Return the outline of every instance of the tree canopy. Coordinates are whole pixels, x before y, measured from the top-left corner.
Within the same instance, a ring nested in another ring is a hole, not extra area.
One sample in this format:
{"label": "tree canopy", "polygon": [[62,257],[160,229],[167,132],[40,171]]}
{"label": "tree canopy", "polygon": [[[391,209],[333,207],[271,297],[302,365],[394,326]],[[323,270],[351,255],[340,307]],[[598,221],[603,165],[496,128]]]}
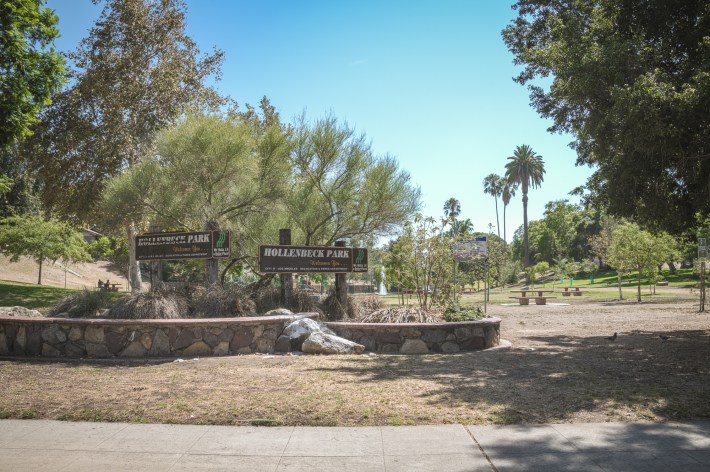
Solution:
{"label": "tree canopy", "polygon": [[410,175],[399,167],[395,158],[386,155],[381,157],[374,155],[363,134],[359,135],[346,124],[338,123],[336,118],[330,116],[310,123],[302,116],[294,126],[291,158],[294,174],[294,186],[287,202],[290,220],[298,231],[296,237],[302,239],[305,245],[329,245],[341,238],[374,238],[393,233],[415,214],[420,205],[420,190],[412,185]]}
{"label": "tree canopy", "polygon": [[514,6],[519,15],[503,32],[503,38],[522,70],[515,80],[528,85],[533,105],[542,116],[553,121],[550,131],[571,133],[575,138],[572,144],[577,153],[577,163],[592,165],[596,170],[587,182],[588,198],[613,214],[630,217],[651,228],[682,232],[695,223],[698,213],[702,218],[710,213],[710,90],[710,6],[706,0],[601,0],[558,2],[546,0],[520,0]]}
{"label": "tree canopy", "polygon": [[51,102],[51,96],[62,86],[64,75],[64,62],[60,54],[50,47],[53,41],[59,33],[55,26],[58,20],[57,16],[48,8],[43,7],[44,0],[15,0],[0,2],[0,150],[30,135],[30,126],[38,120],[37,115],[47,105]]}
{"label": "tree canopy", "polygon": [[78,49],[68,55],[74,67],[71,73],[72,85],[54,97],[54,103],[43,112],[41,125],[37,127],[35,136],[24,151],[41,181],[43,199],[49,208],[71,217],[86,219],[95,205],[106,181],[134,164],[150,147],[158,131],[172,124],[190,108],[221,103],[217,93],[206,84],[220,75],[222,52],[202,56],[194,41],[185,32],[185,5],[179,0],[105,0],[101,15],[87,37],[82,40]]}

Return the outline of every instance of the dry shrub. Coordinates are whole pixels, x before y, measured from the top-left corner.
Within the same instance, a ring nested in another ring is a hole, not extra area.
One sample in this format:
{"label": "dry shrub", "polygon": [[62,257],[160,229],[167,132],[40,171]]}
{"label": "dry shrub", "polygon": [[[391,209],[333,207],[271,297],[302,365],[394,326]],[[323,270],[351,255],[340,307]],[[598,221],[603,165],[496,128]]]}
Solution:
{"label": "dry shrub", "polygon": [[208,289],[202,290],[196,290],[192,293],[191,300],[192,315],[195,317],[206,318],[235,317],[255,316],[257,312],[256,307],[256,303],[243,294],[242,291],[236,288],[227,289],[217,286],[213,286]]}
{"label": "dry shrub", "polygon": [[359,319],[380,309],[384,306],[380,298],[375,295],[364,296],[350,297],[349,300],[350,309],[349,316],[355,319]]}
{"label": "dry shrub", "polygon": [[105,316],[110,319],[175,319],[186,318],[188,313],[188,303],[185,297],[175,292],[155,291],[150,292],[131,294],[117,301]]}
{"label": "dry shrub", "polygon": [[320,295],[312,290],[295,289],[293,292],[293,298],[292,305],[290,308],[294,313],[305,312],[320,312]]}
{"label": "dry shrub", "polygon": [[256,303],[256,313],[264,313],[277,308],[282,308],[283,304],[281,301],[280,289],[275,287],[266,287],[259,289],[252,293],[251,298]]}
{"label": "dry shrub", "polygon": [[358,322],[369,323],[433,323],[442,321],[441,314],[434,312],[428,312],[422,309],[414,307],[391,307],[378,310],[358,318]]}
{"label": "dry shrub", "polygon": [[110,306],[111,300],[108,292],[97,291],[85,289],[81,291],[68,296],[62,299],[50,309],[49,316],[65,316],[71,318],[93,318],[104,309]]}

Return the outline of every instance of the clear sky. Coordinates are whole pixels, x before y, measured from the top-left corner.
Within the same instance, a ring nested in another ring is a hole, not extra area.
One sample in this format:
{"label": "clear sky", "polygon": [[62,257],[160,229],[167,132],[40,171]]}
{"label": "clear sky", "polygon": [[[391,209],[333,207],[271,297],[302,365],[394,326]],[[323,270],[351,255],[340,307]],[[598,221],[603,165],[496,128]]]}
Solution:
{"label": "clear sky", "polygon": [[[218,89],[240,103],[256,103],[266,94],[286,122],[305,111],[311,119],[330,113],[367,135],[376,154],[395,156],[422,191],[424,215],[443,217],[443,203],[452,196],[461,202],[462,218],[470,218],[476,231],[488,231],[488,223],[496,224],[494,199],[483,193],[482,179],[490,173],[504,174],[506,161],[517,145],[528,144],[545,160],[546,173],[542,188],[530,190],[529,220],[541,219],[546,201],[562,199],[579,202],[567,192],[584,183],[593,170],[575,166],[575,154],[568,146],[572,136],[550,134],[546,130],[550,123],[540,118],[530,106],[528,91],[511,80],[518,70],[499,33],[516,15],[506,0],[358,0],[187,0],[187,31],[205,53],[219,47],[226,56]],[[102,7],[93,5],[90,0],[49,0],[47,4],[58,14],[61,37],[54,45],[61,51],[73,50],[97,18]],[[507,240],[522,223],[522,205],[519,193],[507,208]],[[502,203],[498,202],[502,235]]]}

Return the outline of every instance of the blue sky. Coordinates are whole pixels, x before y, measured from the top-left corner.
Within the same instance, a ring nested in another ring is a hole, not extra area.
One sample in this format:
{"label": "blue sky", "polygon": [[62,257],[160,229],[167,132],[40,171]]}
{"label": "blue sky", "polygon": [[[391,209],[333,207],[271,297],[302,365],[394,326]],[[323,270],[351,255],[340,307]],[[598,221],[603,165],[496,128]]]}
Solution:
{"label": "blue sky", "polygon": [[[454,1],[445,0],[367,1],[187,0],[187,31],[205,53],[216,47],[226,52],[222,79],[216,86],[239,103],[256,103],[265,94],[287,122],[305,111],[311,119],[330,113],[367,135],[376,154],[395,156],[422,191],[424,215],[443,217],[443,204],[450,196],[459,199],[463,218],[471,218],[476,231],[488,231],[488,223],[497,224],[493,198],[483,194],[482,180],[490,173],[504,174],[506,161],[517,145],[528,144],[543,158],[547,170],[542,188],[530,190],[529,220],[541,219],[546,201],[562,199],[578,202],[567,192],[584,183],[593,170],[575,166],[575,154],[568,146],[572,136],[548,134],[547,123],[529,105],[528,90],[512,81],[517,70],[499,32],[516,16],[510,2],[482,0]],[[49,0],[47,5],[58,13],[61,36],[54,46],[63,51],[74,49],[101,11],[88,0]],[[522,224],[522,202],[518,194],[507,209],[507,239],[511,241],[514,230]],[[499,201],[500,223],[502,236],[502,205]]]}

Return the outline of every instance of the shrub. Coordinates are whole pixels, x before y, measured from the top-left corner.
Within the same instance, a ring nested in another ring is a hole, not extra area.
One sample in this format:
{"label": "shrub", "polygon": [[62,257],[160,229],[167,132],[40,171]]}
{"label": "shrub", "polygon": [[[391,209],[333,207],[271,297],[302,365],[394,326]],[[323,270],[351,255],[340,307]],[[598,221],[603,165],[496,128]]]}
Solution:
{"label": "shrub", "polygon": [[447,307],[444,313],[444,317],[445,321],[450,322],[471,321],[480,320],[485,316],[480,306],[472,307],[462,307],[456,303],[450,303]]}
{"label": "shrub", "polygon": [[375,311],[371,313],[358,318],[358,322],[369,323],[432,323],[441,321],[439,313],[432,312],[416,307],[390,307]]}
{"label": "shrub", "polygon": [[351,307],[351,318],[359,319],[380,309],[384,306],[379,296],[374,295],[370,295],[368,296],[364,296],[352,297],[349,299]]}
{"label": "shrub", "polygon": [[243,294],[241,290],[235,287],[227,289],[218,286],[214,286],[205,290],[193,292],[191,300],[192,316],[204,318],[235,317],[255,316],[257,312],[256,309],[256,303]]}
{"label": "shrub", "polygon": [[131,294],[117,301],[111,308],[107,314],[107,318],[114,319],[178,319],[187,317],[188,313],[188,303],[186,297],[174,292],[168,291],[157,290],[149,292]]}
{"label": "shrub", "polygon": [[50,309],[49,316],[65,316],[71,318],[94,318],[101,314],[102,311],[110,306],[111,302],[111,298],[108,292],[97,291],[85,289],[81,291],[68,296],[62,299]]}

